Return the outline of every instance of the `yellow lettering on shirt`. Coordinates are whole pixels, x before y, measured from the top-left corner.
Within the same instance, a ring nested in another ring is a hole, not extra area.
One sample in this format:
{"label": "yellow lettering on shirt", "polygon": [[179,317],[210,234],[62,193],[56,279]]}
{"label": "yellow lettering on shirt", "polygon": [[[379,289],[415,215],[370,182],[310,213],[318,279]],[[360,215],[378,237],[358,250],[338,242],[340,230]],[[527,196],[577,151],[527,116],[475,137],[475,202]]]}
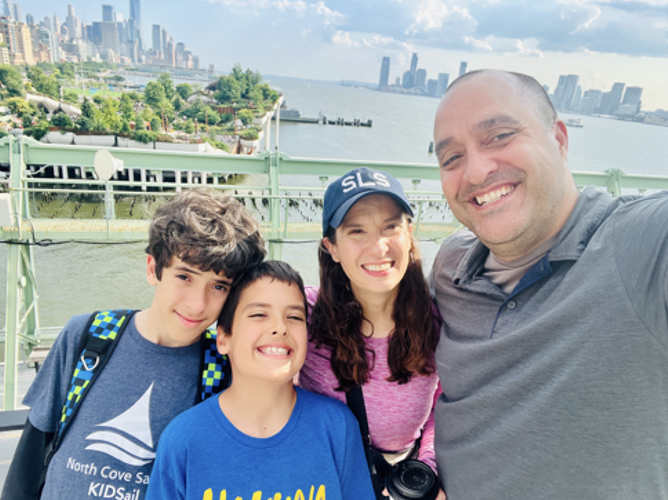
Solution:
{"label": "yellow lettering on shirt", "polygon": [[[272,495],[270,495],[265,498],[261,490],[257,490],[254,492],[249,500],[282,500],[283,498],[286,500],[307,500],[306,496],[304,495],[303,490],[298,488],[293,495],[285,495],[280,492],[276,492]],[[317,487],[317,493],[315,489],[315,485],[311,485],[308,489],[308,500],[326,500],[326,489],[324,484],[322,484]],[[203,493],[202,500],[213,500],[213,492],[212,488],[208,488]],[[227,489],[219,490],[219,495],[218,500],[227,500]],[[244,500],[243,496],[236,496],[234,500]]]}

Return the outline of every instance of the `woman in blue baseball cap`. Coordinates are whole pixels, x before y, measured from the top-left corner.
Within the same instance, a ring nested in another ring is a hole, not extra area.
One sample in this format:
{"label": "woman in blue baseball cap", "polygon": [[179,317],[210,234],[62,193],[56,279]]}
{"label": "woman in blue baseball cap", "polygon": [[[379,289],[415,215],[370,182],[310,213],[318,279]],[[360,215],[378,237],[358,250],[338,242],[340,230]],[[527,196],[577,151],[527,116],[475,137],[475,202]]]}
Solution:
{"label": "woman in blue baseball cap", "polygon": [[[359,167],[330,183],[325,193],[323,211],[323,238],[319,249],[320,289],[307,289],[307,298],[312,306],[309,329],[309,351],[300,375],[300,383],[304,388],[345,401],[361,394],[367,419],[370,453],[394,463],[410,457],[421,460],[435,471],[433,407],[441,390],[435,368],[434,353],[439,337],[439,323],[422,270],[419,254],[412,233],[412,209],[398,180],[385,172]],[[384,479],[376,475],[379,498],[384,487]],[[358,408],[360,404],[348,403],[361,421]]]}

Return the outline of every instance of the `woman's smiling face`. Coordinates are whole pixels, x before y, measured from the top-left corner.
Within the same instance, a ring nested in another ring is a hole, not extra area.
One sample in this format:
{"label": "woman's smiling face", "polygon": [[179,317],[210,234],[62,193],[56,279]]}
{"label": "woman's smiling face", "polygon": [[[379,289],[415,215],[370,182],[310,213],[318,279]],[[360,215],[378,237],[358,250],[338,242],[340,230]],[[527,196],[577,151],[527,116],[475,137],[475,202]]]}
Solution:
{"label": "woman's smiling face", "polygon": [[372,194],[362,198],[350,208],[343,221],[336,231],[333,239],[324,238],[324,244],[335,262],[340,264],[350,281],[353,292],[358,299],[366,294],[395,294],[409,264],[412,245],[412,229],[407,216],[391,196],[380,194]]}

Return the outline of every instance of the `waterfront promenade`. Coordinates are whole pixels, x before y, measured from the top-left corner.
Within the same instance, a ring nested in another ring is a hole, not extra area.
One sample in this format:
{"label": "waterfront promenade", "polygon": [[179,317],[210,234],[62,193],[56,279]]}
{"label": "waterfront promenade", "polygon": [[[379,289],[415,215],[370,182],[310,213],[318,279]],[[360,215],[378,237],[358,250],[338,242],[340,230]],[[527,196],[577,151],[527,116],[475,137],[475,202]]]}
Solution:
{"label": "waterfront promenade", "polygon": [[[2,430],[0,427],[0,490],[2,489],[9,467],[13,455],[21,434],[22,430]],[[19,363],[17,370],[18,372],[17,385],[18,402],[20,403],[29,386],[33,380],[36,372],[34,368],[26,366],[25,363]],[[2,371],[0,371],[0,396],[2,393],[2,388],[4,385],[4,363],[2,363]],[[27,408],[19,404],[16,409],[25,409]]]}

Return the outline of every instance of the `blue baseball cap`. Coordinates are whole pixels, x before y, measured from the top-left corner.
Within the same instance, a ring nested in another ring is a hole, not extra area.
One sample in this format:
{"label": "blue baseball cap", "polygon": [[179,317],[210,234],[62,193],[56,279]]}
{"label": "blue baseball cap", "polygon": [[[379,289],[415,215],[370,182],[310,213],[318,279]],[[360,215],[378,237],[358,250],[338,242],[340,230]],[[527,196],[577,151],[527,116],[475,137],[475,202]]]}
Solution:
{"label": "blue baseball cap", "polygon": [[391,196],[405,212],[412,217],[413,213],[402,187],[398,180],[386,172],[371,169],[366,167],[362,167],[348,172],[328,185],[324,197],[323,217],[322,221],[323,237],[330,227],[336,229],[342,222],[349,209],[359,200],[369,194],[383,194]]}

